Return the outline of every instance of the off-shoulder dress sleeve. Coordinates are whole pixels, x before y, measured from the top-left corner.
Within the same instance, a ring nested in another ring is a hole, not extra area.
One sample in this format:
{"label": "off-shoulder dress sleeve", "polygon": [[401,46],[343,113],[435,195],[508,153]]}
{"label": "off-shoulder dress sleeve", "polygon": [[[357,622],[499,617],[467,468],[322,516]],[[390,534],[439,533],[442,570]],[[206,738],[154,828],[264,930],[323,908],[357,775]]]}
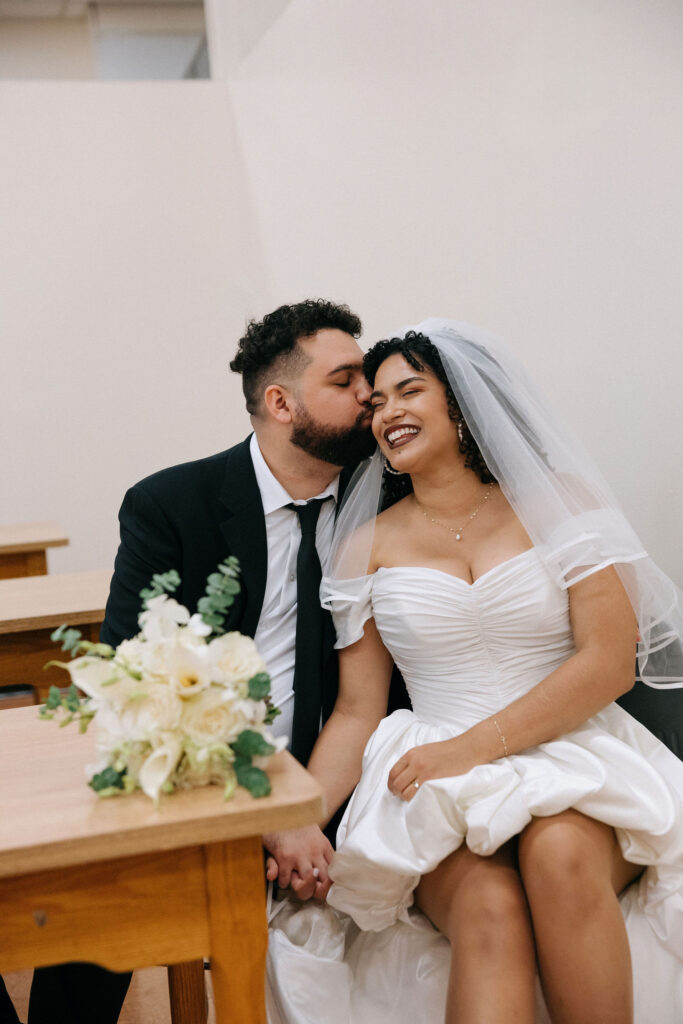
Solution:
{"label": "off-shoulder dress sleeve", "polygon": [[344,580],[323,577],[321,585],[321,604],[331,612],[335,627],[337,637],[335,648],[340,649],[351,645],[362,637],[364,624],[372,615],[372,588],[373,574],[361,577]]}

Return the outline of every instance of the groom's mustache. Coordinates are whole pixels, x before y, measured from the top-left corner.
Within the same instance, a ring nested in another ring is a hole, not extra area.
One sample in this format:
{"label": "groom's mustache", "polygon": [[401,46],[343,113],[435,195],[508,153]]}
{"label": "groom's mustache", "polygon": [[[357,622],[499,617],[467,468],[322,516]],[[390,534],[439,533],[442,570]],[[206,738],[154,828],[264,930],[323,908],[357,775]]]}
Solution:
{"label": "groom's mustache", "polygon": [[372,407],[368,402],[364,407],[359,414],[356,420],[355,426],[362,429],[370,429],[373,414]]}

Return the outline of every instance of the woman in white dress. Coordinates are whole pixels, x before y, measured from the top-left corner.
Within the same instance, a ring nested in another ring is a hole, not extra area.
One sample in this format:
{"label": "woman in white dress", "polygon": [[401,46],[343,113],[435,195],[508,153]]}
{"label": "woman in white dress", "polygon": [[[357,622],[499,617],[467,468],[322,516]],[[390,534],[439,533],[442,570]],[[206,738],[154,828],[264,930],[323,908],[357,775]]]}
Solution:
{"label": "woman in white dress", "polygon": [[[677,589],[648,559],[593,466],[559,432],[510,356],[475,328],[434,319],[368,352],[365,370],[373,388],[373,429],[381,452],[364,471],[340,515],[338,541],[323,583],[323,597],[335,616],[340,650],[340,695],[308,766],[325,788],[330,815],[355,788],[340,829],[327,906],[276,916],[271,937],[271,1018],[291,1022],[421,1020],[478,1023],[552,1020],[554,1024],[672,1024],[683,1019],[683,765],[647,731],[613,702],[633,685],[637,641],[640,677],[658,686],[683,684],[682,612]],[[394,661],[404,676],[414,709],[381,720]],[[378,489],[388,472],[399,499],[378,516]],[[311,856],[324,893],[327,863]],[[449,946],[423,921],[425,916],[449,942]],[[539,974],[544,1000],[535,991]]]}

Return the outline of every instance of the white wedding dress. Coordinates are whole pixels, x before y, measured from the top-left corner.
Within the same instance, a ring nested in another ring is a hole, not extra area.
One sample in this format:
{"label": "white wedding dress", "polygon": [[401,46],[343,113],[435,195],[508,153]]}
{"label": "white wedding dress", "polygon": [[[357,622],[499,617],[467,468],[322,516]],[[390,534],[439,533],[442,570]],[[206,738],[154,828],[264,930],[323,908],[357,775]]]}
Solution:
{"label": "white wedding dress", "polygon": [[[552,815],[571,807],[614,827],[625,858],[647,868],[621,898],[634,963],[635,1024],[679,1024],[683,1019],[683,764],[645,729],[614,703],[565,736],[453,777],[425,782],[410,803],[392,796],[386,786],[389,769],[410,747],[451,737],[500,710],[543,679],[574,652],[566,593],[556,586],[533,548],[490,570],[471,584],[439,570],[415,567],[381,569],[367,579],[364,600],[355,606],[352,635],[360,637],[363,622],[371,615],[406,682],[414,711],[397,711],[382,722],[365,749],[362,777],[351,799],[339,831],[328,905],[279,903],[271,915],[267,999],[270,1024],[439,1024],[443,1019],[449,963],[449,945],[411,904],[418,880],[464,842],[479,855],[491,854],[536,816]],[[539,988],[537,1023],[549,1021]]]}

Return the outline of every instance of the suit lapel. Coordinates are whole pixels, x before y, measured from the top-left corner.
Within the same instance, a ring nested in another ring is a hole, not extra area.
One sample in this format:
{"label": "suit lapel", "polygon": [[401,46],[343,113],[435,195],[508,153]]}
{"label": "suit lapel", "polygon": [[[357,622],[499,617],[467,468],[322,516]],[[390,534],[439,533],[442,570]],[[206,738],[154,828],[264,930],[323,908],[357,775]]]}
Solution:
{"label": "suit lapel", "polygon": [[238,628],[244,633],[253,637],[257,627],[264,597],[267,574],[267,544],[264,512],[249,449],[249,438],[228,452],[224,477],[219,499],[226,512],[225,519],[220,522],[220,527],[230,553],[240,560],[242,589],[240,603],[242,612]]}

